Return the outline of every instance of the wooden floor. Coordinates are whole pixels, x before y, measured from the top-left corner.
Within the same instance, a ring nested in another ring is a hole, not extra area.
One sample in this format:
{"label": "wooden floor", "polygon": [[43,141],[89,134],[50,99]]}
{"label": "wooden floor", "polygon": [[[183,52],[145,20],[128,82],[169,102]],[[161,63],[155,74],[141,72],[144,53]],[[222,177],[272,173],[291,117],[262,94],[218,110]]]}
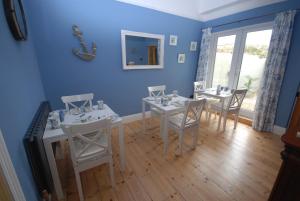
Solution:
{"label": "wooden floor", "polygon": [[0,201],[12,201],[13,199],[12,200],[12,195],[9,188],[8,184],[5,177],[4,178],[4,174],[0,166]]}
{"label": "wooden floor", "polygon": [[[125,124],[126,144],[126,173],[119,173],[119,163],[117,130],[113,130],[113,145],[115,169],[115,174],[117,185],[116,189],[112,189],[110,185],[108,166],[103,165],[85,172],[81,174],[84,193],[86,201],[110,200],[119,201],[167,201],[171,200],[204,201],[266,201],[269,195],[281,163],[280,152],[283,148],[280,138],[275,135],[254,132],[251,127],[240,123],[234,132],[233,127],[233,122],[229,121],[225,133],[216,133],[216,119],[209,124],[203,120],[201,124],[200,135],[196,150],[191,150],[186,146],[181,157],[176,157],[175,152],[178,141],[173,131],[169,132],[170,146],[167,156],[163,157],[162,142],[159,136],[159,130],[158,123],[153,122],[147,126],[156,127],[148,130],[146,135],[141,134],[141,121]],[[68,201],[79,201],[71,162],[69,158],[59,162],[60,170],[64,184],[65,193]],[[190,142],[190,137],[186,134],[186,144]]]}

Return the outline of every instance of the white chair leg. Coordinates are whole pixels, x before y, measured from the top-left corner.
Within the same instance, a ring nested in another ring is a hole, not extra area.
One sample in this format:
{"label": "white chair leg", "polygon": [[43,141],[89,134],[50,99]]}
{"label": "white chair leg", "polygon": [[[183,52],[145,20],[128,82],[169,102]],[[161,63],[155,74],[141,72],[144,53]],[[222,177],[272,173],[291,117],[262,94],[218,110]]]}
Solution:
{"label": "white chair leg", "polygon": [[197,149],[196,148],[198,141],[198,128],[196,128],[192,130],[193,138],[193,149]]}
{"label": "white chair leg", "polygon": [[183,132],[181,132],[183,131],[179,132],[179,155],[182,155],[183,139]]}
{"label": "white chair leg", "polygon": [[[223,120],[223,130],[224,132],[226,128],[227,118],[227,113],[224,113]],[[221,116],[221,118],[222,118],[222,117]]]}
{"label": "white chair leg", "polygon": [[80,201],[84,201],[84,199],[82,187],[80,176],[80,174],[76,169],[75,171],[75,176],[76,180],[77,188],[79,195]]}
{"label": "white chair leg", "polygon": [[[149,121],[148,125],[149,123],[148,129],[150,129],[153,124],[153,118],[152,114],[150,114]],[[147,126],[146,124],[146,128],[147,130]]]}
{"label": "white chair leg", "polygon": [[111,158],[109,162],[109,163],[110,174],[111,184],[114,189],[116,185],[115,184],[114,172],[113,165],[113,159]]}
{"label": "white chair leg", "polygon": [[205,105],[206,119],[207,122],[209,119],[209,106],[207,105]]}
{"label": "white chair leg", "polygon": [[234,127],[234,129],[236,129],[238,121],[239,114],[237,114],[239,113],[235,114]]}
{"label": "white chair leg", "polygon": [[209,112],[208,118],[208,122],[212,121],[211,120],[212,111],[211,110],[207,111]]}

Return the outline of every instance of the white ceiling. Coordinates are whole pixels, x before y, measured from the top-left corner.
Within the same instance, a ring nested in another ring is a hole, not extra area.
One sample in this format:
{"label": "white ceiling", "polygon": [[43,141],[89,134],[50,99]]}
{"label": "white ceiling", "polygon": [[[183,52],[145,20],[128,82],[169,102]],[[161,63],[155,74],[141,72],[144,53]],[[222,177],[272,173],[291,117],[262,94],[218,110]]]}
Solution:
{"label": "white ceiling", "polygon": [[197,20],[202,21],[206,21],[229,15],[259,7],[276,3],[281,2],[287,0],[116,0],[118,1],[131,4],[140,6],[156,10],[172,14]]}

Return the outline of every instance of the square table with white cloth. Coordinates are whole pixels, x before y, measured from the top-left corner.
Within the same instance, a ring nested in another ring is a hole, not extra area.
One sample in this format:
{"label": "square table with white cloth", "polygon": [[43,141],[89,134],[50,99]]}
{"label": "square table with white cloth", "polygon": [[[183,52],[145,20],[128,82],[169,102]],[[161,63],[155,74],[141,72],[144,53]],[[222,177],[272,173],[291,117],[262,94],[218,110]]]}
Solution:
{"label": "square table with white cloth", "polygon": [[[51,172],[56,193],[59,200],[63,199],[64,197],[63,191],[62,187],[57,168],[57,166],[54,154],[52,147],[52,143],[63,141],[68,139],[68,137],[61,128],[55,129],[51,129],[51,126],[48,120],[45,130],[43,138],[44,145]],[[104,105],[103,109],[99,110],[95,105],[92,111],[85,113],[85,117],[89,117],[87,121],[91,121],[100,119],[111,118],[113,127],[118,127],[119,131],[119,138],[120,160],[120,165],[121,171],[125,171],[125,148],[123,127],[122,120],[108,105]],[[81,114],[77,115],[66,113],[63,123],[68,124],[77,124],[81,122],[80,115]]]}

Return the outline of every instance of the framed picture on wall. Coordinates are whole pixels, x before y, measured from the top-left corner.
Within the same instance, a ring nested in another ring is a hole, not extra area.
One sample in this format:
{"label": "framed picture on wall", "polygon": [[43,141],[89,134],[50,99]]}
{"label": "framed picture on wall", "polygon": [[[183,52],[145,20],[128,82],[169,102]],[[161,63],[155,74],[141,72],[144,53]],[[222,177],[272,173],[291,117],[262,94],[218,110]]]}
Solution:
{"label": "framed picture on wall", "polygon": [[169,45],[173,46],[177,46],[177,39],[178,39],[176,35],[170,35],[170,38]]}
{"label": "framed picture on wall", "polygon": [[179,55],[178,53],[178,63],[182,64],[185,63],[185,54],[184,53],[180,53]]}
{"label": "framed picture on wall", "polygon": [[197,49],[197,42],[195,41],[191,41],[190,46],[190,51],[196,51]]}

